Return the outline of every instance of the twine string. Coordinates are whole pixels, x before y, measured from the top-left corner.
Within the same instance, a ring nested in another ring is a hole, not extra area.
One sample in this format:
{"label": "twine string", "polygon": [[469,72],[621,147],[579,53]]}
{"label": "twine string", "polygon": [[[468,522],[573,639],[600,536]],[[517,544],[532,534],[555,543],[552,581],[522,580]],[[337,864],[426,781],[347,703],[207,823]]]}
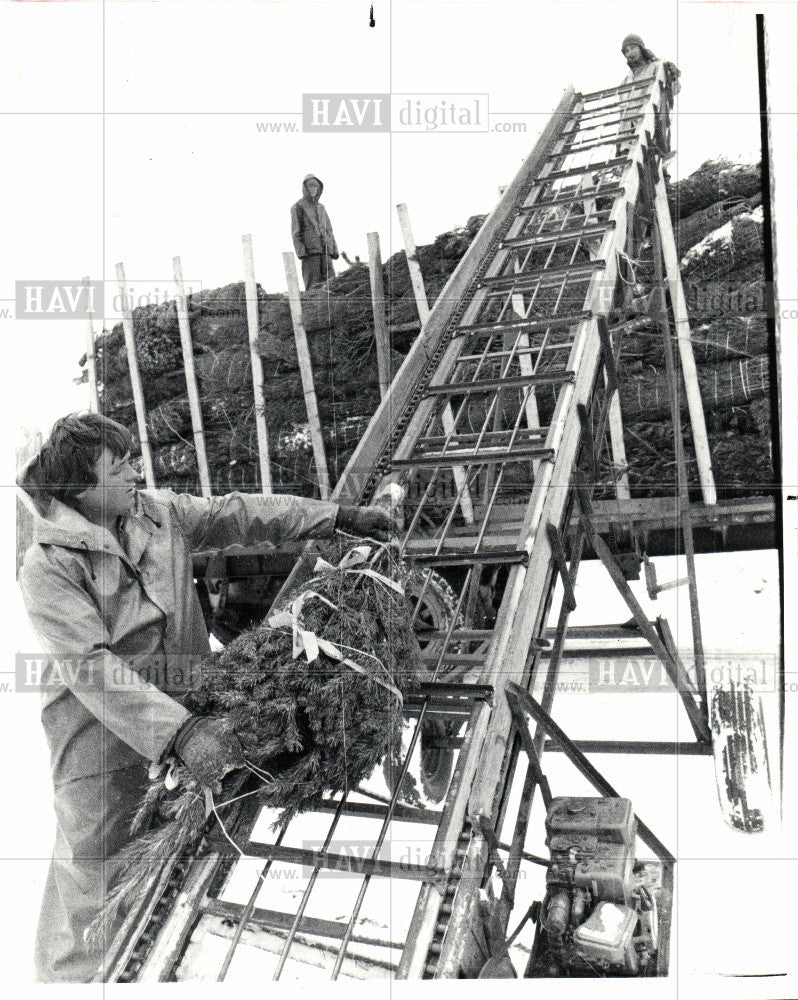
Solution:
{"label": "twine string", "polygon": [[[293,636],[293,654],[296,659],[304,652],[309,663],[313,662],[322,652],[352,669],[372,679],[396,697],[401,707],[403,703],[402,693],[390,680],[390,673],[380,659],[373,654],[360,649],[321,638],[311,630],[303,628],[301,613],[306,600],[315,597],[335,611],[341,610],[325,596],[312,589],[306,589],[293,600],[290,607],[272,614],[267,620],[270,627],[291,629]],[[373,660],[389,679],[385,680],[369,672],[361,665],[343,654],[343,649],[360,656]],[[341,572],[351,572],[370,577],[387,585],[392,589],[405,593],[400,585],[371,569],[345,569]],[[364,551],[369,551],[369,546],[362,546],[347,553],[339,564],[339,570],[354,554],[357,559],[364,558]],[[321,559],[316,563],[316,569],[337,568]]]}

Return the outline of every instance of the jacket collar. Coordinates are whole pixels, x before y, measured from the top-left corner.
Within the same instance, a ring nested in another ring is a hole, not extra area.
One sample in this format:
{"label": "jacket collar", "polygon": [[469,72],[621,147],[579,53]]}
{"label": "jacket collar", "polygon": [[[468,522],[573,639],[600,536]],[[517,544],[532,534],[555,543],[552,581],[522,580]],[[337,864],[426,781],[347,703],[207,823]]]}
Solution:
{"label": "jacket collar", "polygon": [[139,497],[136,511],[124,518],[121,527],[121,532],[127,544],[128,552],[124,550],[111,531],[92,522],[73,508],[55,499],[51,500],[46,513],[37,519],[34,527],[33,540],[41,544],[52,544],[83,550],[112,553],[134,564],[138,562],[155,527],[151,518],[146,515],[145,502]]}

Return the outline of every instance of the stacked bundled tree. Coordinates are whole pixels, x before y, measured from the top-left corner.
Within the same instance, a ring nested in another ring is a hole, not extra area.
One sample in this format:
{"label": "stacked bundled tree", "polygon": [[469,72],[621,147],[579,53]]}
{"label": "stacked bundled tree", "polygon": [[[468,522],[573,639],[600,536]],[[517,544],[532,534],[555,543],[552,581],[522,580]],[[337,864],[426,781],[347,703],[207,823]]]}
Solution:
{"label": "stacked bundled tree", "polygon": [[[707,161],[693,174],[670,188],[670,203],[709,440],[714,476],[720,497],[731,498],[766,492],[773,480],[769,403],[769,341],[766,316],[761,196],[759,166],[719,160]],[[630,481],[634,496],[672,495],[676,487],[676,464],[670,422],[670,399],[660,331],[654,317],[641,316],[626,337],[621,362],[620,394]],[[691,487],[697,497],[699,482],[683,384],[679,396]],[[653,270],[644,263],[636,275],[642,296],[652,291]]]}
{"label": "stacked bundled tree", "polygon": [[[764,418],[769,390],[768,337],[765,315],[760,167],[721,159],[704,163],[694,174],[672,186],[669,195],[709,433],[714,472],[721,496],[740,496],[760,489],[762,470],[770,468],[770,422]],[[303,311],[314,372],[328,463],[333,481],[341,474],[378,404],[379,396],[368,268],[358,262],[317,292],[303,296]],[[260,488],[244,286],[239,283],[189,296],[189,312],[214,491]],[[141,366],[157,483],[196,492],[199,488],[175,305],[168,303],[134,310],[138,361]],[[316,478],[287,299],[258,289],[259,349],[264,369],[264,407],[272,454],[272,474],[277,490],[313,495]],[[621,397],[632,486],[636,496],[659,495],[674,489],[676,461],[662,435],[662,417],[670,412],[661,339],[653,319],[647,318],[626,335],[621,363]],[[100,338],[97,349],[103,411],[135,429],[135,420],[121,324]],[[387,320],[394,329],[392,363],[397,367],[416,335],[418,315],[405,256],[399,252],[383,266]],[[445,233],[418,251],[430,302],[435,300],[485,218],[474,215],[463,228]],[[651,289],[652,269],[644,263],[636,269],[641,295]]]}
{"label": "stacked bundled tree", "polygon": [[[188,295],[188,309],[211,476],[215,492],[259,489],[260,478],[245,293],[243,282]],[[302,303],[328,462],[334,482],[343,470],[380,400],[368,268],[358,262],[328,284],[323,292],[303,295]],[[199,484],[175,302],[136,308],[133,312],[137,359],[142,378],[157,484],[197,492]],[[284,295],[269,295],[258,285],[259,349],[264,371],[263,405],[272,452],[272,476],[278,490],[307,495],[314,494],[316,477],[288,302]],[[98,338],[96,352],[102,411],[135,431],[136,424],[122,323]],[[402,252],[391,257],[383,267],[388,323],[400,328],[393,339],[392,365],[397,368],[416,334],[412,324],[418,317],[405,256]],[[482,217],[474,217],[464,229],[442,235],[431,246],[419,248],[429,296],[435,299],[481,224]]]}

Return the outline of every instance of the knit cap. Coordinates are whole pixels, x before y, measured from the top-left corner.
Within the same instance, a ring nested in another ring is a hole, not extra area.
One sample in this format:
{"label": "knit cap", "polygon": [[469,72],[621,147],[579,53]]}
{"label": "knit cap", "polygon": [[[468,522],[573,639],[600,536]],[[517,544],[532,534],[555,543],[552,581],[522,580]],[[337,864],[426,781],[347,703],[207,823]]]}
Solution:
{"label": "knit cap", "polygon": [[635,34],[630,34],[625,37],[621,46],[621,52],[628,44],[635,44],[639,46],[641,50],[645,49],[645,44],[640,36]]}

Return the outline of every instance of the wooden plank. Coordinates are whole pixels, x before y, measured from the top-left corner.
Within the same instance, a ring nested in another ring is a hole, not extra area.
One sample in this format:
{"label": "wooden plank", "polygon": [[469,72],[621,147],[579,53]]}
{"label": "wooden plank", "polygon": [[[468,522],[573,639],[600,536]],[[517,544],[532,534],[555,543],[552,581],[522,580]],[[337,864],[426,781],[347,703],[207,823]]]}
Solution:
{"label": "wooden plank", "polygon": [[[670,389],[671,415],[677,471],[677,487],[679,499],[686,510],[680,520],[687,570],[695,669],[704,716],[709,720],[709,709],[699,600],[696,571],[692,520],[690,515],[689,490],[682,434],[676,365],[665,303],[663,264],[666,259],[668,244],[675,257],[672,229],[669,237],[662,231],[658,212],[654,235],[654,273],[660,301],[660,321],[667,378]],[[702,428],[706,433],[699,394],[697,398]],[[657,191],[661,182],[664,197],[664,182],[658,165]],[[705,501],[707,483],[706,474],[702,479]],[[687,348],[692,362],[692,348],[689,342],[689,324]],[[681,292],[681,281],[677,270],[676,285]],[[698,459],[699,443],[694,434],[694,443]],[[697,376],[692,388],[698,393]],[[711,477],[711,465],[703,470]],[[683,363],[686,384],[689,377]],[[715,503],[714,482],[711,491]],[[672,284],[671,293],[674,302],[674,288]],[[701,464],[699,458],[699,474],[701,478]],[[674,315],[678,312],[674,304]]]}
{"label": "wooden plank", "polygon": [[178,856],[173,856],[164,864],[163,868],[148,879],[139,897],[131,906],[103,958],[102,966],[94,978],[94,982],[118,982],[139,943],[140,934],[147,925],[155,908],[166,890],[173,871],[179,859]]}
{"label": "wooden plank", "polygon": [[617,499],[621,501],[630,499],[631,495],[628,473],[628,465],[625,448],[623,425],[613,347],[605,318],[600,316],[598,327],[601,339],[607,391],[611,394],[609,409],[609,427],[611,450],[615,472],[614,479]]}
{"label": "wooden plank", "polygon": [[389,324],[387,328],[389,333],[394,334],[399,333],[418,332],[421,328],[421,324],[419,320],[414,320],[408,322],[396,324]]}
{"label": "wooden plank", "polygon": [[717,500],[709,445],[696,365],[693,353],[687,307],[680,274],[673,231],[661,167],[658,167],[658,175],[654,194],[657,225],[660,234],[665,271],[671,299],[676,329],[676,336],[682,368],[696,456],[703,497],[705,504],[715,504]]}
{"label": "wooden plank", "polygon": [[93,324],[93,296],[90,278],[85,276],[83,282],[86,298],[86,362],[89,384],[89,408],[94,412],[99,412],[99,402]]}
{"label": "wooden plank", "polygon": [[[474,754],[474,748],[479,746],[484,738],[490,709],[485,702],[476,703],[465,736],[465,741],[458,755],[454,773],[443,809],[443,816],[429,855],[429,861],[450,872],[456,860],[458,843],[465,823],[468,794],[479,764],[478,754]],[[407,942],[396,973],[396,979],[421,979],[429,945],[432,940],[443,900],[443,890],[436,885],[425,883],[421,889],[407,935]]]}
{"label": "wooden plank", "polygon": [[576,609],[577,603],[571,580],[569,569],[560,532],[556,525],[549,523],[546,527],[555,563],[559,571],[563,590],[563,599],[569,612]]}
{"label": "wooden plank", "polygon": [[[639,754],[689,756],[711,756],[713,751],[709,744],[696,742],[669,741],[619,740],[577,740],[573,741],[574,745],[584,753],[611,754]],[[561,752],[562,748],[556,739],[550,739],[544,745],[545,752]]]}
{"label": "wooden plank", "polygon": [[220,858],[219,854],[211,853],[203,857],[196,859],[189,870],[189,875],[178,896],[167,921],[158,935],[136,978],[137,983],[168,981],[176,964],[180,958],[193,925],[193,918],[215,875]]}
{"label": "wooden plank", "polygon": [[[261,907],[254,907],[246,923],[266,928],[285,931],[290,929],[294,919],[294,914]],[[301,933],[340,940],[344,934],[345,926],[338,921],[310,916],[302,916]],[[202,908],[204,913],[221,917],[229,921],[235,921],[240,917],[242,909],[241,904],[214,898],[204,903]],[[404,943],[357,935],[353,935],[351,939],[353,943],[364,943],[397,950],[403,949]],[[284,942],[284,935],[280,940]]]}
{"label": "wooden plank", "polygon": [[306,408],[321,499],[328,500],[330,496],[330,486],[320,418],[315,390],[311,359],[303,320],[298,276],[293,252],[285,252],[283,256],[286,276],[288,284],[288,296]]}
{"label": "wooden plank", "polygon": [[148,438],[145,403],[137,358],[133,320],[128,295],[124,266],[121,262],[116,265],[116,272],[121,301],[123,329],[127,355],[127,361],[130,378],[142,458],[143,471],[147,488],[153,489],[156,485],[150,445]]}
{"label": "wooden plank", "polygon": [[612,394],[609,409],[609,427],[611,450],[613,460],[615,489],[618,500],[628,500],[631,496],[628,473],[628,463],[625,449],[623,424],[620,403],[617,388]]}
{"label": "wooden plank", "polygon": [[426,323],[430,315],[430,311],[416,246],[413,235],[406,203],[399,203],[396,208],[405,246],[405,250],[412,287],[422,326]]}
{"label": "wooden plank", "polygon": [[259,314],[251,235],[242,235],[242,242],[248,329],[258,450],[258,456],[262,493],[268,495],[272,493],[272,483],[268,434],[265,416],[265,408],[263,392],[263,377],[262,360],[257,348],[259,333]]}
{"label": "wooden plank", "polygon": [[377,357],[379,388],[381,398],[385,398],[390,384],[390,338],[385,313],[385,301],[379,233],[370,231],[367,235],[371,294]]}
{"label": "wooden plank", "polygon": [[176,302],[184,367],[199,477],[202,495],[208,498],[212,496],[212,490],[206,448],[202,414],[197,386],[191,334],[181,261],[180,256],[175,256],[172,261],[177,293]]}

